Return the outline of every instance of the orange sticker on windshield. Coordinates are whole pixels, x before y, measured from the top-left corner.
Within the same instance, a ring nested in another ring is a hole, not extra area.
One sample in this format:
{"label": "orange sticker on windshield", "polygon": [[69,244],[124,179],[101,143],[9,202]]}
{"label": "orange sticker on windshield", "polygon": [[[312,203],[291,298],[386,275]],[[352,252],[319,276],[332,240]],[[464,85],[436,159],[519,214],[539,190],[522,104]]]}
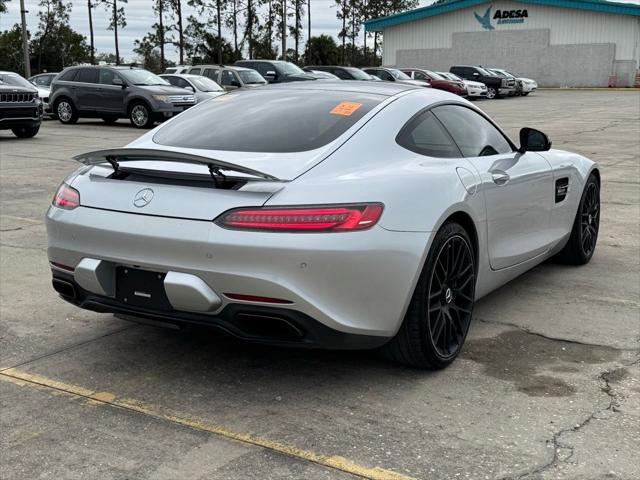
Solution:
{"label": "orange sticker on windshield", "polygon": [[362,106],[362,103],[344,101],[340,103],[329,112],[332,114],[347,116],[351,115],[358,109]]}

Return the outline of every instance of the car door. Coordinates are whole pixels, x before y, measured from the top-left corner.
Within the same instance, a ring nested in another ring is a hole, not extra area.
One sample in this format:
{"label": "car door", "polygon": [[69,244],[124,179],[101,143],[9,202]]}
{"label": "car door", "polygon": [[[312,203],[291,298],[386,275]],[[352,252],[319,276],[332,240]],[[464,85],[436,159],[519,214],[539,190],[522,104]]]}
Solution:
{"label": "car door", "polygon": [[95,111],[99,109],[100,104],[99,95],[100,91],[98,83],[99,77],[97,68],[81,68],[75,79],[76,107],[82,111]]}
{"label": "car door", "polygon": [[522,263],[546,252],[553,243],[549,229],[554,197],[553,175],[550,164],[540,155],[534,152],[519,153],[496,127],[486,118],[471,108],[460,105],[442,105],[432,110],[449,132],[463,154],[475,167],[480,177],[486,206],[488,251],[492,269],[498,270]]}
{"label": "car door", "polygon": [[111,113],[122,113],[125,107],[124,102],[125,94],[125,90],[122,85],[113,85],[113,80],[116,78],[120,78],[117,73],[110,69],[106,68],[101,68],[99,74],[99,88],[98,109],[100,112]]}

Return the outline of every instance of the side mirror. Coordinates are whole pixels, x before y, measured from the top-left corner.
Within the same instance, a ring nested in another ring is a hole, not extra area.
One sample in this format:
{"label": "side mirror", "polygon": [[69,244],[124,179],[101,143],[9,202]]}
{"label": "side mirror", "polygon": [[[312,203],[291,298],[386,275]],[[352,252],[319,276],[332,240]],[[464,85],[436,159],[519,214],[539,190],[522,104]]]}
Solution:
{"label": "side mirror", "polygon": [[272,81],[276,79],[277,75],[275,71],[267,71],[264,76],[264,78],[268,81]]}
{"label": "side mirror", "polygon": [[519,152],[522,153],[529,151],[537,152],[538,151],[547,151],[551,148],[552,144],[551,140],[541,131],[530,128],[522,128],[520,131],[520,147]]}
{"label": "side mirror", "polygon": [[126,86],[125,82],[120,78],[116,78],[118,77],[112,79],[112,85],[120,86],[123,88],[127,87]]}
{"label": "side mirror", "polygon": [[479,73],[477,72],[473,72],[473,76],[476,77],[480,76],[479,75]]}

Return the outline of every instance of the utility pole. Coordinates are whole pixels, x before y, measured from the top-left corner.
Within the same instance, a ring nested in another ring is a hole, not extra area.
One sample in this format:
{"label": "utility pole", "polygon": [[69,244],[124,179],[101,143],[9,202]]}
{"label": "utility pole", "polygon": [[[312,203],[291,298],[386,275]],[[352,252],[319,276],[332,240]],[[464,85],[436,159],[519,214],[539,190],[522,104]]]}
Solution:
{"label": "utility pole", "polygon": [[93,4],[92,6],[91,0],[88,0],[88,14],[89,18],[90,36],[90,61],[92,65],[95,65],[95,57],[94,36],[92,14]]}
{"label": "utility pole", "polygon": [[308,35],[307,42],[309,42],[311,37],[311,0],[307,0],[307,7],[308,27]]}
{"label": "utility pole", "polygon": [[217,35],[218,41],[218,64],[222,65],[222,45],[221,24],[222,20],[221,15],[221,0],[217,0],[217,17],[218,37]]}
{"label": "utility pole", "polygon": [[117,0],[113,0],[113,11],[114,29],[115,47],[116,61],[116,65],[120,65],[119,49],[118,38],[118,17]]}
{"label": "utility pole", "polygon": [[25,9],[24,0],[20,0],[21,23],[22,25],[22,36],[23,52],[24,64],[25,78],[29,78],[31,75],[30,63],[28,45],[28,35],[26,21],[26,13],[29,13]]}
{"label": "utility pole", "polygon": [[287,19],[286,0],[282,0],[282,59],[286,62],[287,42]]}

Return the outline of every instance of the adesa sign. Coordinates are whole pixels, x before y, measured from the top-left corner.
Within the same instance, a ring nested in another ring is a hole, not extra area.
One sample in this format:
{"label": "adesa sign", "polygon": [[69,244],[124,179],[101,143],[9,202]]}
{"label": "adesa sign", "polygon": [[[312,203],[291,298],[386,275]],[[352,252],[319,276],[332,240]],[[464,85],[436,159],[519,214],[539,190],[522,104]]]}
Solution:
{"label": "adesa sign", "polygon": [[529,17],[528,11],[527,9],[505,10],[497,9],[493,15],[491,14],[492,6],[489,6],[482,16],[475,12],[474,11],[474,16],[484,29],[489,30],[494,30],[493,22],[498,25],[505,24],[520,24],[525,22],[525,19]]}

